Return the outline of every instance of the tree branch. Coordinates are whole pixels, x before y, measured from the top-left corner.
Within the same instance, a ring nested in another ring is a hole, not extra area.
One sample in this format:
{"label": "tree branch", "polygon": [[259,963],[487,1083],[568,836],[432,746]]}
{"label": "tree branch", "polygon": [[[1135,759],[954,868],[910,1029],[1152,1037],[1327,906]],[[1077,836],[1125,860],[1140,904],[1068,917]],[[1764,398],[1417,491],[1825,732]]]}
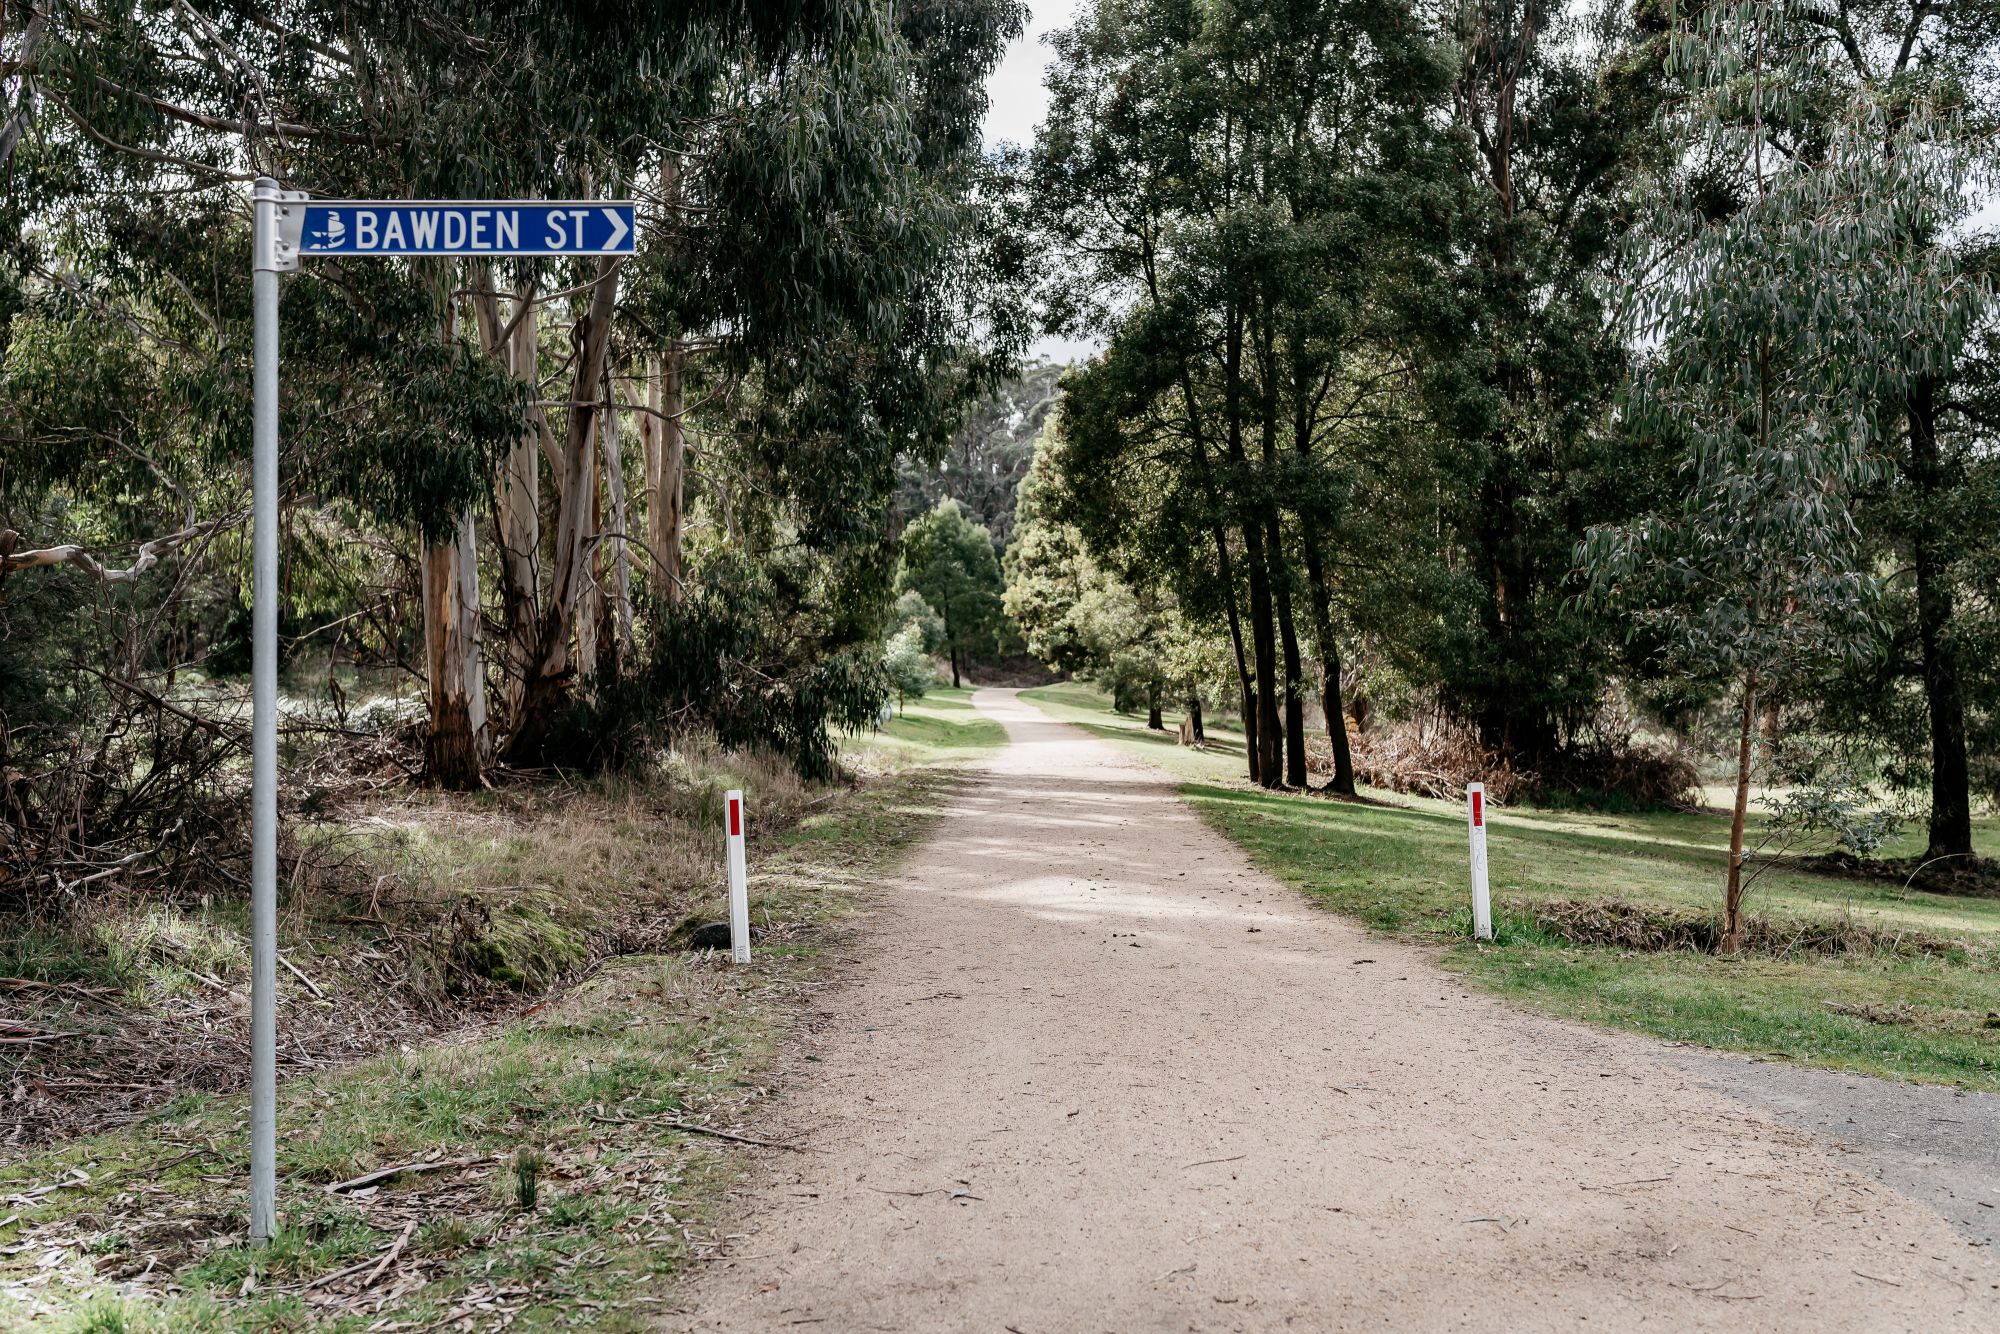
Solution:
{"label": "tree branch", "polygon": [[197,127],[219,132],[248,136],[255,132],[269,131],[281,137],[318,138],[335,142],[377,147],[401,140],[374,135],[274,120],[267,123],[246,119],[228,120],[215,117],[128,88],[94,73],[90,80],[100,89],[134,100],[167,116]]}
{"label": "tree branch", "polygon": [[105,585],[134,582],[157,564],[159,560],[193,539],[241,522],[249,511],[238,510],[201,524],[196,524],[141,544],[134,564],[123,569],[107,568],[79,543],[25,551],[14,551],[20,535],[13,529],[0,530],[0,577],[15,570],[69,564],[77,565]]}

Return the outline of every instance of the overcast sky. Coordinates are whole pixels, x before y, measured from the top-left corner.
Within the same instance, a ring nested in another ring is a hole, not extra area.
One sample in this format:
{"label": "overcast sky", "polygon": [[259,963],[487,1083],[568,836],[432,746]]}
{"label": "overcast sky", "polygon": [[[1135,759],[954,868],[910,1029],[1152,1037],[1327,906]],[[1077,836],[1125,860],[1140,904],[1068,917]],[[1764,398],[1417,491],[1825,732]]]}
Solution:
{"label": "overcast sky", "polygon": [[1030,0],[1031,16],[1027,36],[1013,44],[988,82],[990,106],[984,125],[984,136],[989,148],[1008,141],[1024,145],[1030,143],[1046,111],[1048,99],[1042,76],[1052,56],[1043,39],[1048,33],[1070,25],[1073,15],[1085,0]]}

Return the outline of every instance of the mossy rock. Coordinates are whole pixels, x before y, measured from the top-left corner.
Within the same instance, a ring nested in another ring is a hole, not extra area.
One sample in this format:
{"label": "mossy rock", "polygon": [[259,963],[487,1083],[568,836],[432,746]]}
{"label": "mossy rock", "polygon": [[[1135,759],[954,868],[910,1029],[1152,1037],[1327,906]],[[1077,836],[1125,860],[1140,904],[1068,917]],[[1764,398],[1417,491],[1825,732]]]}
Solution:
{"label": "mossy rock", "polygon": [[519,902],[487,917],[479,934],[460,942],[459,959],[469,972],[506,986],[522,990],[545,985],[568,969],[582,964],[589,955],[582,933],[558,922],[543,908],[531,902]]}

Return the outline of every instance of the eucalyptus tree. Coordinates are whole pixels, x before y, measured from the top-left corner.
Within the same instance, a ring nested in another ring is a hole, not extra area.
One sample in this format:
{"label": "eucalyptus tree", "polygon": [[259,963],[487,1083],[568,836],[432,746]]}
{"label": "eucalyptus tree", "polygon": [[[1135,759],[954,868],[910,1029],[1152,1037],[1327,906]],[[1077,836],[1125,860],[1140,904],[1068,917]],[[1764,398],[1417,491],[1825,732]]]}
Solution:
{"label": "eucalyptus tree", "polygon": [[[1215,5],[1103,3],[1058,40],[1052,107],[1028,175],[1059,263],[1049,266],[1048,307],[1059,326],[1108,335],[1106,354],[1071,383],[1067,446],[1094,468],[1073,474],[1081,487],[1112,473],[1117,458],[1166,474],[1151,490],[1173,497],[1162,533],[1194,531],[1213,554],[1206,582],[1221,591],[1239,658],[1254,775],[1266,785],[1306,782],[1302,697],[1307,685],[1296,610],[1291,525],[1304,524],[1315,556],[1330,536],[1312,511],[1321,490],[1298,482],[1318,466],[1335,378],[1368,336],[1357,312],[1379,288],[1381,262],[1400,252],[1399,237],[1428,223],[1431,112],[1443,89],[1438,52],[1408,7],[1393,0],[1245,3]],[[1322,653],[1334,657],[1330,602],[1323,617],[1316,590],[1314,616]],[[1186,570],[1186,543],[1169,538],[1177,554],[1167,564]],[[1101,493],[1096,510],[1114,514],[1120,498]]]}
{"label": "eucalyptus tree", "polygon": [[[1979,461],[2000,421],[1991,411],[1989,346],[1971,336],[1973,319],[1990,316],[1994,234],[1971,225],[1972,195],[1951,190],[1931,210],[1902,220],[1908,265],[1930,268],[1937,282],[1971,286],[1975,298],[1913,307],[1900,345],[1881,349],[1899,366],[1899,376],[1877,424],[1891,474],[1863,495],[1859,518],[1876,551],[1900,574],[1886,591],[1887,648],[1862,712],[1871,737],[1904,761],[1889,768],[1893,780],[1929,788],[1927,860],[1970,857],[1975,727],[1967,719],[1991,688],[1992,611],[1967,576],[1996,520]],[[1875,0],[1837,0],[1788,10],[1778,40],[1797,47],[1813,100],[1773,133],[1815,144],[1828,134],[1823,120],[1862,99],[1881,121],[1880,153],[1913,154],[1992,172],[2000,118],[2000,11],[1989,5],[1957,6]],[[1921,722],[1912,729],[1901,716],[1905,683],[1915,686]]]}
{"label": "eucalyptus tree", "polygon": [[[752,57],[771,61],[826,16],[817,5],[770,7],[715,0],[673,14],[643,4],[584,12],[560,6],[289,3],[108,11],[58,0],[45,7],[46,24],[27,83],[37,112],[23,140],[36,159],[28,171],[46,231],[84,238],[68,259],[146,270],[159,262],[146,225],[115,226],[121,216],[159,226],[167,215],[195,213],[218,220],[207,281],[172,284],[154,299],[202,304],[196,294],[240,287],[242,245],[240,181],[260,172],[329,194],[364,197],[580,194],[614,179],[633,139],[707,112],[718,86]],[[293,422],[290,471],[302,493],[340,494],[343,483],[373,484],[421,531],[431,714],[429,766],[435,780],[459,786],[479,780],[484,674],[476,655],[479,599],[471,520],[501,443],[522,429],[502,422],[443,451],[425,447],[423,422],[437,415],[441,399],[492,399],[495,378],[467,361],[455,318],[465,278],[440,261],[367,272],[324,264],[293,282],[295,308],[328,293],[349,306],[345,345],[289,337],[294,362],[322,355],[358,387],[370,352],[389,393],[372,414],[406,419],[383,450],[379,431],[342,432],[356,413]],[[588,432],[611,266],[590,275],[597,308],[587,321],[567,425],[572,462]],[[575,560],[558,537],[553,620],[564,622]],[[439,345],[450,368],[433,380],[408,375],[422,338]],[[237,358],[248,340],[217,333],[218,353]],[[411,294],[385,303],[385,286]]]}
{"label": "eucalyptus tree", "polygon": [[[1654,277],[1633,299],[1634,334],[1658,347],[1627,401],[1639,429],[1663,435],[1685,449],[1684,502],[1629,525],[1594,531],[1582,551],[1600,590],[1632,613],[1670,674],[1725,684],[1738,705],[1735,791],[1724,899],[1723,952],[1736,952],[1742,939],[1743,843],[1761,693],[1787,690],[1874,651],[1872,573],[1862,566],[1851,497],[1879,468],[1876,403],[1899,396],[1924,365],[1908,358],[1909,331],[1976,304],[1974,290],[1909,239],[1943,226],[1963,204],[1966,166],[1956,155],[1918,150],[1936,141],[1923,108],[1894,106],[1860,86],[1831,110],[1821,103],[1814,45],[1793,40],[1789,4],[1733,0],[1704,9],[1671,32],[1668,67],[1687,93],[1669,112],[1674,141],[1693,146],[1676,191],[1633,239],[1633,270]],[[1816,133],[1784,139],[1787,129],[1807,123]]]}
{"label": "eucalyptus tree", "polygon": [[[39,7],[8,123],[25,125],[9,167],[10,291],[39,306],[105,310],[158,331],[162,309],[196,321],[203,336],[152,345],[203,385],[188,432],[222,438],[210,462],[234,470],[245,422],[244,179],[261,172],[320,193],[357,197],[639,195],[642,220],[638,263],[316,264],[292,280],[286,305],[288,505],[359,504],[371,522],[416,527],[425,605],[431,777],[456,786],[476,783],[491,739],[516,761],[540,762],[575,716],[573,685],[593,669],[592,642],[633,644],[632,621],[616,573],[627,545],[651,545],[650,574],[681,549],[681,429],[698,405],[666,402],[661,379],[634,391],[629,373],[675,348],[731,436],[742,490],[793,507],[791,540],[848,547],[873,580],[851,580],[857,643],[893,562],[878,518],[898,448],[938,449],[962,402],[998,373],[1015,343],[1000,307],[983,309],[992,248],[975,149],[984,73],[1023,14],[1016,0],[907,4],[886,0],[698,0],[693,5],[492,5],[464,0],[206,5],[122,11],[54,0]],[[479,531],[499,556],[506,713],[484,728]],[[632,410],[649,426],[642,442],[646,544],[622,492],[621,425]],[[541,336],[543,314],[559,314],[572,345]],[[674,567],[659,605],[683,590],[685,572]]]}
{"label": "eucalyptus tree", "polygon": [[1625,370],[1626,350],[1612,310],[1619,239],[1638,176],[1662,151],[1651,114],[1659,96],[1658,56],[1648,46],[1657,6],[1573,5],[1555,0],[1447,0],[1439,20],[1457,55],[1447,104],[1455,159],[1453,253],[1438,282],[1408,293],[1409,334],[1423,345],[1425,412],[1435,430],[1433,529],[1443,537],[1416,557],[1429,568],[1414,584],[1421,610],[1393,640],[1411,675],[1477,728],[1485,747],[1528,767],[1547,763],[1577,728],[1594,718],[1614,660],[1615,635],[1577,594],[1572,548],[1590,524],[1623,518],[1629,491],[1647,489],[1624,441],[1602,427]]}

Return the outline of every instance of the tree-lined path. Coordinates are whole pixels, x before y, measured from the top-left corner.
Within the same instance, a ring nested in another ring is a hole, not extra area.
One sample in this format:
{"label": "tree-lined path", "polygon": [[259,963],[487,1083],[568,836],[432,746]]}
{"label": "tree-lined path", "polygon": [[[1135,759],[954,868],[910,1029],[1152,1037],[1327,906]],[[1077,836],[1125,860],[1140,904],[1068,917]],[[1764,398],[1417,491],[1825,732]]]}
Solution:
{"label": "tree-lined path", "polygon": [[1179,805],[1170,779],[1001,691],[983,691],[977,706],[1006,726],[1011,745],[996,754],[859,928],[857,962],[772,1116],[774,1130],[811,1151],[769,1157],[726,1257],[702,1266],[670,1328],[996,1331],[1537,1328],[1992,1329],[2000,1318],[2000,1270],[1928,1209],[1842,1167],[1827,1146],[1708,1091],[1641,1040],[1534,1017],[1462,988],[1415,951],[1309,907]]}

